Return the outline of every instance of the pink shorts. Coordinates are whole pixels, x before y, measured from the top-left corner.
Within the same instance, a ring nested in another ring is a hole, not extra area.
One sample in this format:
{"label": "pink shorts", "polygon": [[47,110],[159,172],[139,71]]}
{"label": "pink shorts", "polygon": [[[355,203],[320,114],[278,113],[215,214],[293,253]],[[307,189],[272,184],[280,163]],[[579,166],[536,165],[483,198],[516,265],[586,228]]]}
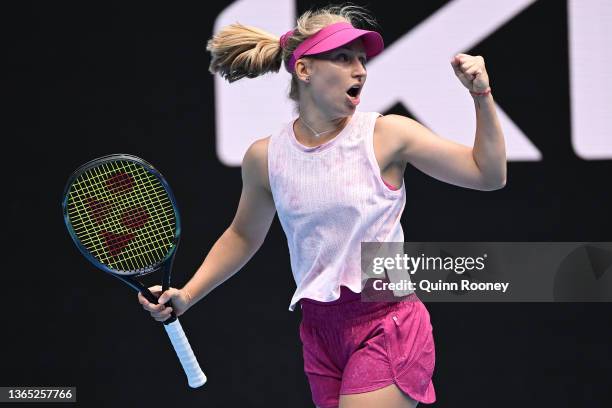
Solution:
{"label": "pink shorts", "polygon": [[325,303],[307,299],[301,299],[302,320],[300,326],[300,336],[303,346],[304,369],[309,381],[314,403],[321,408],[338,407],[339,395],[361,393],[383,388],[393,383],[412,398],[423,403],[435,402],[435,391],[431,380],[435,363],[435,354],[432,328],[428,311],[415,294],[409,295],[400,302],[361,302],[361,296],[342,286],[341,296],[337,301]]}

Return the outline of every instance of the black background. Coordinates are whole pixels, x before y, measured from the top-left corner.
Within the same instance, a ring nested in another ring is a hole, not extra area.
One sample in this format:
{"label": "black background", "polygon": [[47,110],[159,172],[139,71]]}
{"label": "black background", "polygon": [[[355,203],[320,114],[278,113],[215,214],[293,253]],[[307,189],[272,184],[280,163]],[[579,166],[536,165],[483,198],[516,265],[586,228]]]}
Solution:
{"label": "black background", "polygon": [[[105,406],[312,407],[298,333],[300,314],[286,311],[295,287],[291,274],[285,236],[276,218],[262,249],[244,268],[187,313],[181,320],[210,382],[199,390],[189,389],[163,329],[139,307],[134,293],[90,265],[76,250],[63,225],[60,203],[65,180],[79,164],[105,154],[123,152],[143,157],[162,171],[173,187],[183,217],[183,235],[174,270],[174,285],[183,285],[233,218],[241,190],[240,169],[223,166],[215,155],[213,78],[207,71],[209,58],[204,49],[217,16],[230,2],[97,4],[22,3],[22,9],[5,12],[11,38],[5,51],[7,75],[2,79],[6,109],[3,160],[8,222],[4,252],[8,260],[2,293],[4,321],[0,358],[0,386],[69,385],[78,387],[79,406]],[[467,53],[484,55],[497,102],[544,154],[541,162],[509,162],[507,187],[495,192],[473,191],[441,183],[409,167],[406,172],[407,202],[402,222],[406,241],[612,241],[610,177],[612,161],[582,161],[571,149],[568,80],[567,13],[565,1],[538,1]],[[438,357],[434,379],[438,407],[531,407],[610,406],[611,306],[607,303],[429,303]],[[367,5],[378,20],[387,46],[447,2],[423,0],[398,9],[400,2],[382,1]],[[327,3],[298,1],[298,12]],[[400,105],[392,111],[408,114]]]}

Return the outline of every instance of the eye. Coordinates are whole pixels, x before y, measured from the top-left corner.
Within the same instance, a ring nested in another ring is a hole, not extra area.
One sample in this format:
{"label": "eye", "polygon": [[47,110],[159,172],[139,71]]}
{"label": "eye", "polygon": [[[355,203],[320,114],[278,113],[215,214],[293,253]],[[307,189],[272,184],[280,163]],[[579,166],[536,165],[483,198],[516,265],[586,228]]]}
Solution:
{"label": "eye", "polygon": [[367,58],[365,57],[360,57],[360,59],[361,63],[365,66],[367,62]]}
{"label": "eye", "polygon": [[348,55],[344,53],[339,53],[336,58],[344,62],[348,61],[349,60]]}

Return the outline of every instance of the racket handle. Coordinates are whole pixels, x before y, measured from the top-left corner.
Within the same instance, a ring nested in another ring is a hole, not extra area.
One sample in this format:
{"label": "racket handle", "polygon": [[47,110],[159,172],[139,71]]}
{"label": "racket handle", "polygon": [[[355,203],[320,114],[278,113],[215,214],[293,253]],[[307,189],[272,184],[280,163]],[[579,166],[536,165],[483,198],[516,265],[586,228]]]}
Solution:
{"label": "racket handle", "polygon": [[200,367],[180,323],[178,318],[171,323],[164,325],[166,331],[176,352],[180,362],[187,376],[189,385],[190,387],[195,388],[202,386],[206,383],[207,379]]}

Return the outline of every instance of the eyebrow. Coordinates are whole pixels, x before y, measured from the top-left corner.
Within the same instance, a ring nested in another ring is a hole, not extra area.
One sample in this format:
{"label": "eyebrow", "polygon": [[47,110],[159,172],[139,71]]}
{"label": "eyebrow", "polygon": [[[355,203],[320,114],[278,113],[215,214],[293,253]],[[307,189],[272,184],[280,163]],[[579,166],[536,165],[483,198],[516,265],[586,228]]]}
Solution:
{"label": "eyebrow", "polygon": [[361,54],[364,56],[366,56],[366,54],[365,52],[357,51],[354,50],[346,47],[340,47],[336,49],[339,50],[344,50],[356,53]]}

